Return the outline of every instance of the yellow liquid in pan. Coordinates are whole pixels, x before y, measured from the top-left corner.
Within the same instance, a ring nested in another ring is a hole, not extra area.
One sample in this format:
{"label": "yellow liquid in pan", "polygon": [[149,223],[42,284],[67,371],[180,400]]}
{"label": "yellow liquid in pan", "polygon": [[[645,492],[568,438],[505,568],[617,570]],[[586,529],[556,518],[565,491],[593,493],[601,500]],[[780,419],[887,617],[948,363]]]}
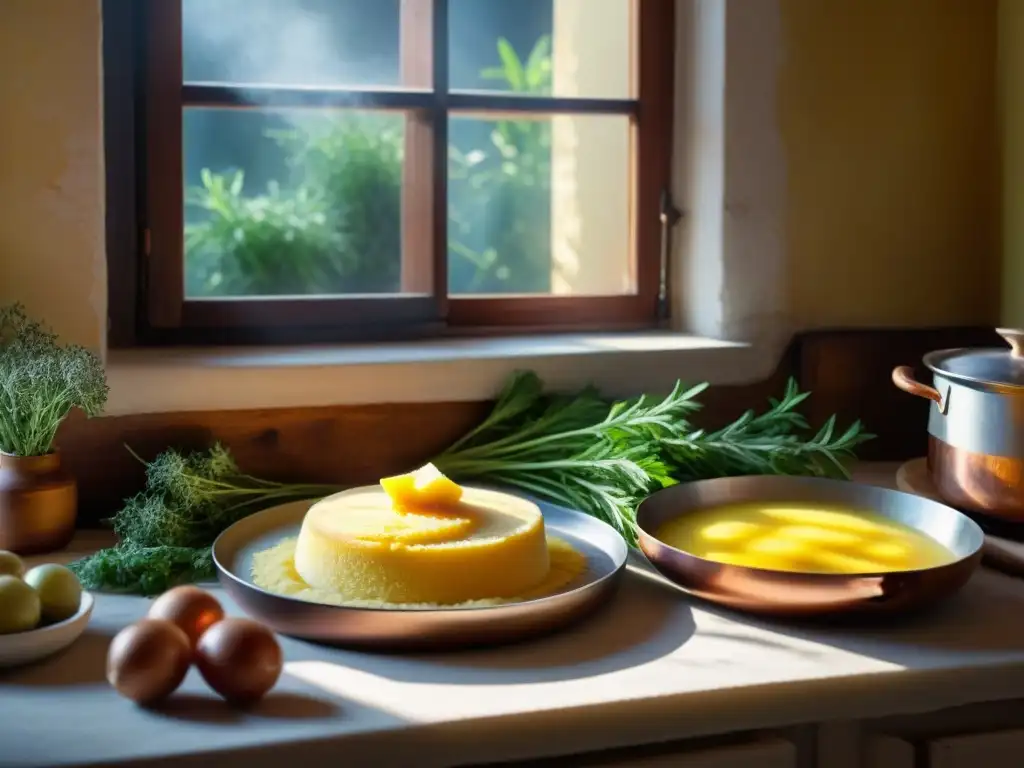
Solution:
{"label": "yellow liquid in pan", "polygon": [[668,545],[716,562],[783,571],[845,574],[916,570],[936,567],[954,561],[957,557],[942,544],[910,527],[874,512],[838,505],[778,502],[759,502],[725,505],[692,512],[663,524],[655,533],[657,538]]}

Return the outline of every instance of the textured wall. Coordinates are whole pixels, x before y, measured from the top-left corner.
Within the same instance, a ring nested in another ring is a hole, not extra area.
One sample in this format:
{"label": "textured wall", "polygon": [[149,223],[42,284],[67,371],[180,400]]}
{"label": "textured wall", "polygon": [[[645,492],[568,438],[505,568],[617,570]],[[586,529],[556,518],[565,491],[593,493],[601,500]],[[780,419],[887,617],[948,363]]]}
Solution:
{"label": "textured wall", "polygon": [[103,153],[101,127],[101,20],[98,0],[0,0],[0,189],[0,301],[23,301],[32,313],[45,319],[65,338],[100,350],[105,342],[106,290]]}

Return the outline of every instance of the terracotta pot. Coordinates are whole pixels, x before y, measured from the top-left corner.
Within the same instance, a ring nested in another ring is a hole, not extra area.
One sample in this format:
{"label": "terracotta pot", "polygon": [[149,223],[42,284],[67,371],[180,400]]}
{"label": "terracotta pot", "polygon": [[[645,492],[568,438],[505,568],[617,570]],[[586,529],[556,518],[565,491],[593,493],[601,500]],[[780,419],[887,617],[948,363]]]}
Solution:
{"label": "terracotta pot", "polygon": [[23,457],[0,453],[0,548],[20,554],[32,554],[50,552],[63,548],[69,543],[74,533],[77,513],[77,490],[75,480],[63,471],[59,452],[44,455]]}

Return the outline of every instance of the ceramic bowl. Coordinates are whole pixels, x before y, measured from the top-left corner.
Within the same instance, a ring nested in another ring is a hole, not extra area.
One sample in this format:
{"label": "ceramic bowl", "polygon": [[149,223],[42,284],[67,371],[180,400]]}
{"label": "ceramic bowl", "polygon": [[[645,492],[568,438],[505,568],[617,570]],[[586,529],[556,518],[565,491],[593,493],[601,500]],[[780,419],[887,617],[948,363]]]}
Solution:
{"label": "ceramic bowl", "polygon": [[43,659],[64,649],[69,646],[82,635],[89,622],[93,610],[94,602],[93,596],[87,592],[83,592],[80,607],[75,615],[63,621],[30,631],[4,635],[0,635],[0,668],[8,668],[31,663]]}

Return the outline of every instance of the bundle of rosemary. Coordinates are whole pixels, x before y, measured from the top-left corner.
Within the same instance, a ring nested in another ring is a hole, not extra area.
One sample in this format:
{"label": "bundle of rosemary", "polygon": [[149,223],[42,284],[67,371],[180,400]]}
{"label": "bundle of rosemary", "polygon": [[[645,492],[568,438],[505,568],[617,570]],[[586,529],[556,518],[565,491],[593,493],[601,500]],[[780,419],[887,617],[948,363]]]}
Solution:
{"label": "bundle of rosemary", "polygon": [[[749,412],[723,429],[708,432],[695,428],[690,419],[700,406],[696,398],[708,385],[686,388],[679,384],[664,398],[644,397],[611,403],[590,387],[574,395],[548,394],[536,374],[521,371],[509,379],[489,417],[434,459],[435,466],[458,481],[481,481],[514,488],[548,501],[591,514],[613,525],[633,545],[636,540],[635,509],[641,500],[658,489],[689,480],[743,474],[778,474],[847,477],[844,464],[857,446],[869,438],[858,421],[837,433],[834,416],[814,435],[796,408],[808,397],[790,381],[781,400],[772,400],[764,413]],[[329,494],[335,487],[283,485],[242,474],[224,447],[216,445],[207,453],[185,456],[168,449],[147,465],[147,490],[129,500],[111,521],[122,543],[71,565],[87,588],[154,594],[180,583],[211,578],[214,574],[209,548],[216,536],[234,521],[272,503]]]}
{"label": "bundle of rosemary", "polygon": [[773,474],[849,477],[843,462],[852,457],[855,447],[871,438],[858,421],[838,434],[833,415],[816,434],[808,434],[808,422],[795,410],[810,394],[801,392],[791,379],[781,400],[770,400],[768,411],[758,414],[751,410],[721,430],[710,432],[696,429],[688,418],[701,407],[695,398],[708,387],[704,384],[687,389],[679,384],[663,399],[645,397],[608,404],[591,388],[571,397],[546,395],[536,374],[523,372],[512,375],[488,418],[433,461],[438,468],[458,481],[479,480],[517,488],[553,503],[587,512],[613,525],[632,545],[636,540],[635,510],[640,501],[655,490],[680,482],[734,475]]}

